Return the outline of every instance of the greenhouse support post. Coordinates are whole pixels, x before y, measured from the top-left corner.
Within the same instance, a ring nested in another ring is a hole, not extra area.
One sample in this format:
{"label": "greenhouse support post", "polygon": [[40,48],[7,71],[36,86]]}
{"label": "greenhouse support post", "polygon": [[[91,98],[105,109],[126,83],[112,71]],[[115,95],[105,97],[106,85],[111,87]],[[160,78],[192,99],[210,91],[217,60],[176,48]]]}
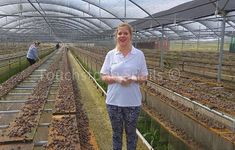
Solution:
{"label": "greenhouse support post", "polygon": [[217,78],[217,82],[221,82],[221,72],[223,59],[223,55],[224,41],[225,26],[226,17],[224,15],[223,18],[222,24],[221,35],[221,42],[220,46],[219,59],[218,71]]}
{"label": "greenhouse support post", "polygon": [[164,62],[163,58],[164,60],[164,56],[163,43],[164,42],[163,39],[164,38],[163,33],[164,28],[162,25],[162,35],[160,43],[160,50],[161,48],[160,53],[160,68],[163,69],[164,69],[164,63],[162,62]]}

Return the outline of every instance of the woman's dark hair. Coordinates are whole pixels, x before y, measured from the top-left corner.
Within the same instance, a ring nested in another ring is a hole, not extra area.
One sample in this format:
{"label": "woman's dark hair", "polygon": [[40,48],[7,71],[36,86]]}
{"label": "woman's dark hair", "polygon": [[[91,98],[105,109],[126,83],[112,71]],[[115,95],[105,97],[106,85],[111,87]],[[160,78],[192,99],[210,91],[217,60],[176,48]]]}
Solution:
{"label": "woman's dark hair", "polygon": [[35,46],[36,45],[40,45],[40,42],[38,41],[34,41]]}

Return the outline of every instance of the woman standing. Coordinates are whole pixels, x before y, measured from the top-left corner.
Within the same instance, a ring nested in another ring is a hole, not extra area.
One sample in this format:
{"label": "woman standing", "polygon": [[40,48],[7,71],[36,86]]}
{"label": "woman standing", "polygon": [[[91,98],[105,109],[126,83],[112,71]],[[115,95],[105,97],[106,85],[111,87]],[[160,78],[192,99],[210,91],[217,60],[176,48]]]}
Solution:
{"label": "woman standing", "polygon": [[125,129],[126,134],[127,150],[136,150],[137,139],[136,130],[137,122],[140,110],[142,96],[140,91],[139,84],[145,82],[147,79],[148,72],[147,70],[145,58],[143,52],[139,50],[132,46],[132,34],[133,30],[131,26],[126,23],[121,23],[117,28],[115,32],[116,45],[115,49],[108,52],[100,72],[101,74],[102,80],[108,83],[108,88],[106,100],[107,108],[111,123],[113,132],[113,150],[122,150],[122,145],[123,129]]}

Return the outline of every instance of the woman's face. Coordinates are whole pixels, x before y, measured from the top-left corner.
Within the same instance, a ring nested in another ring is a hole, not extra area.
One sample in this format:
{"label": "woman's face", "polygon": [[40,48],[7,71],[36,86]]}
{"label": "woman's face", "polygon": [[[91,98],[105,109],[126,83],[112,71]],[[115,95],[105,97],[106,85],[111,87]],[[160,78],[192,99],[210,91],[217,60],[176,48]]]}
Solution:
{"label": "woman's face", "polygon": [[118,29],[117,36],[117,43],[120,47],[124,47],[130,45],[131,41],[131,35],[127,27],[121,27]]}

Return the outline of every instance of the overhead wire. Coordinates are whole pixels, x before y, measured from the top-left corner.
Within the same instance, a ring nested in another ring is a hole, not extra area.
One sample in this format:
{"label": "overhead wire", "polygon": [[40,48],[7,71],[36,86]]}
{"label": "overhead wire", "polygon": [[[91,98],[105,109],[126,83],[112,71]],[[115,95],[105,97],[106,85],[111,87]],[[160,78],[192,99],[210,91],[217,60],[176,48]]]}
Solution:
{"label": "overhead wire", "polygon": [[[51,30],[54,37],[57,37],[53,28],[46,18],[41,12],[42,11],[38,10],[36,6],[29,0],[28,1],[35,10],[42,16],[46,23],[49,27]],[[41,8],[44,13],[45,13],[37,0],[35,1],[39,4],[40,10]]]}

